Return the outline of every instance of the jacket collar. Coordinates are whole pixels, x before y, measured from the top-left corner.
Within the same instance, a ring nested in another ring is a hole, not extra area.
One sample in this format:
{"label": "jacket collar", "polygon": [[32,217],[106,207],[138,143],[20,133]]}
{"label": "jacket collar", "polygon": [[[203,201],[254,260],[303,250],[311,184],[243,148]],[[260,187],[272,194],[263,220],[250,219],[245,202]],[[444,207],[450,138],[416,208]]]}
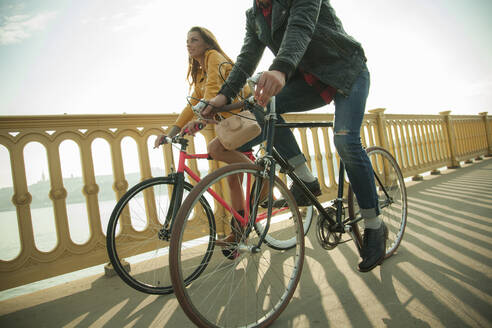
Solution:
{"label": "jacket collar", "polygon": [[267,28],[263,31],[271,30],[271,36],[273,37],[274,33],[284,24],[285,20],[288,16],[288,0],[272,0],[272,20],[271,27],[269,27],[265,20],[261,11],[256,4],[256,0],[253,0],[253,5],[254,11],[256,18],[257,23],[263,28]]}
{"label": "jacket collar", "polygon": [[280,0],[278,1],[272,1],[273,8],[272,9],[272,24],[271,28],[272,32],[272,37],[276,31],[283,25],[288,16],[288,10],[287,1]]}

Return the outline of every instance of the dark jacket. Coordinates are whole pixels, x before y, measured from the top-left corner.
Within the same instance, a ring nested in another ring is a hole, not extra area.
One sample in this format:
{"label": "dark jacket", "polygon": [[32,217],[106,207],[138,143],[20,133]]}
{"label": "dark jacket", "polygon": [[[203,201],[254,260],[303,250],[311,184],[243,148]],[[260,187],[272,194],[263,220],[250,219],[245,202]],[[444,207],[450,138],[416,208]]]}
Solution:
{"label": "dark jacket", "polygon": [[348,95],[353,83],[365,65],[365,55],[360,43],[347,34],[335,13],[328,0],[273,0],[271,29],[261,12],[256,8],[255,0],[252,7],[246,11],[246,33],[241,51],[237,59],[236,64],[226,82],[219,92],[225,95],[229,98],[233,98],[245,83],[247,75],[252,76],[263,54],[265,47],[269,48],[276,56],[269,69],[283,71],[288,79],[299,69],[314,75],[323,82],[337,89],[340,93]]}

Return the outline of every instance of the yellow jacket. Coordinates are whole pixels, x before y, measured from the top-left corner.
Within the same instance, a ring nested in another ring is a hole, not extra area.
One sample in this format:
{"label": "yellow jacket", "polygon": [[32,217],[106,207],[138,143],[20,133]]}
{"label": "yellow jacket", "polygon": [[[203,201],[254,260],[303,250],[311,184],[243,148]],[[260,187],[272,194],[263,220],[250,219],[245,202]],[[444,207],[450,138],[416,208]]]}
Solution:
{"label": "yellow jacket", "polygon": [[[223,81],[219,73],[219,68],[220,64],[228,61],[225,57],[217,51],[212,49],[205,52],[204,67],[197,72],[197,82],[194,86],[194,89],[192,95],[193,99],[190,99],[190,103],[195,106],[199,99],[210,99],[216,96],[222,85]],[[187,124],[190,121],[196,118],[190,105],[188,103],[179,116],[174,124],[180,128]],[[231,65],[223,64],[221,68],[223,78],[226,79],[232,69]],[[246,85],[243,89],[243,97],[249,96],[249,87]],[[233,115],[229,113],[225,112],[220,114],[225,118]],[[239,101],[236,98],[234,102]],[[237,112],[240,110],[236,110],[232,112]]]}

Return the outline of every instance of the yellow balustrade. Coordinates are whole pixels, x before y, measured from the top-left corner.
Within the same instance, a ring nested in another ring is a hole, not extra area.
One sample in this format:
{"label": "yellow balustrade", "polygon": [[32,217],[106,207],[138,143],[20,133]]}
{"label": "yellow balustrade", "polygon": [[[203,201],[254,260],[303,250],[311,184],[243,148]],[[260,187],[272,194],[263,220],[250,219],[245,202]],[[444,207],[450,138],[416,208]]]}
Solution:
{"label": "yellow balustrade", "polygon": [[[162,153],[163,169],[168,174],[174,166],[171,146],[167,145],[158,150],[152,150],[154,136],[163,132],[176,120],[176,115],[125,115],[8,116],[0,117],[0,149],[9,156],[13,188],[10,197],[16,213],[20,251],[13,259],[0,259],[0,291],[17,286],[108,262],[105,245],[105,233],[103,226],[108,218],[101,216],[100,190],[103,186],[98,184],[95,172],[95,163],[100,155],[94,152],[93,144],[96,139],[103,139],[109,146],[112,175],[112,186],[115,202],[131,187],[125,171],[125,154],[127,150],[122,148],[122,140],[127,137],[136,142],[140,181],[152,177],[151,151]],[[438,115],[387,115],[384,109],[375,109],[365,115],[361,131],[361,139],[364,146],[379,145],[389,149],[398,162],[405,177],[418,177],[423,173],[443,167],[456,167],[463,161],[492,154],[492,121],[485,112],[475,116],[453,116],[448,112],[443,112]],[[39,143],[46,151],[49,187],[48,195],[53,212],[56,232],[53,250],[41,251],[36,243],[31,206],[33,201],[32,186],[28,184],[26,168],[38,165],[37,160],[25,161],[25,147],[31,143]],[[336,193],[339,158],[335,151],[332,128],[301,128],[294,132],[312,170],[319,178],[323,192],[320,200],[327,201],[335,197]],[[82,176],[81,190],[87,214],[89,237],[84,243],[75,243],[71,235],[67,199],[71,195],[66,187],[67,181],[62,172],[62,160],[64,155],[60,153],[60,145],[67,140],[75,142],[79,150]],[[285,115],[287,121],[331,121],[334,115],[301,113]],[[191,138],[189,152],[205,152],[205,146],[214,136],[213,128],[208,127],[204,130],[201,145]],[[217,162],[211,161],[206,164],[208,173],[219,167]],[[195,159],[188,163],[196,172],[199,168]],[[219,206],[215,206],[215,215],[226,215]],[[217,191],[228,198],[227,187]],[[225,232],[229,227],[220,226],[218,232]]]}

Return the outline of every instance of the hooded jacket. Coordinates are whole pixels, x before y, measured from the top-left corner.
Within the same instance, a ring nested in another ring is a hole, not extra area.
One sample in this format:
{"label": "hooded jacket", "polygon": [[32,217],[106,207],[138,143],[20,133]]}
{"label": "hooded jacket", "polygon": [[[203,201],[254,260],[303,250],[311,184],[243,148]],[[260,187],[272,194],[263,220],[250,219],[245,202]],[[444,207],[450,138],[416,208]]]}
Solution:
{"label": "hooded jacket", "polygon": [[360,43],[346,33],[334,10],[331,6],[329,0],[272,0],[271,28],[253,0],[253,7],[246,11],[246,33],[241,51],[228,79],[219,92],[232,99],[245,83],[246,77],[244,72],[251,76],[254,72],[267,46],[276,57],[269,69],[285,72],[287,80],[299,69],[312,74],[324,83],[333,87],[340,93],[348,95],[353,84],[358,75],[365,67],[366,58]]}

